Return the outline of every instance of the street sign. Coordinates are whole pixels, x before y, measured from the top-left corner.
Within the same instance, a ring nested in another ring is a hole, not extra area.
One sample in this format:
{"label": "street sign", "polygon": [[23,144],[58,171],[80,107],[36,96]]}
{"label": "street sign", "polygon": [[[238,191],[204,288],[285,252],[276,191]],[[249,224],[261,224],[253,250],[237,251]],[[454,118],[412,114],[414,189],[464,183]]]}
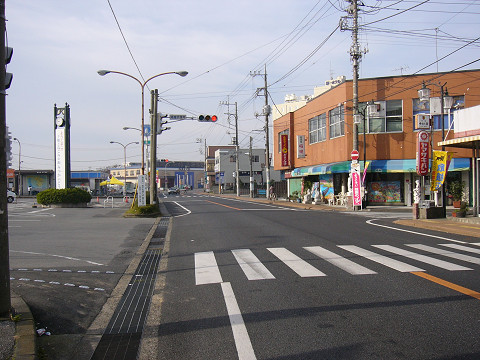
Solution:
{"label": "street sign", "polygon": [[351,153],[351,159],[354,160],[358,160],[359,158],[359,152],[357,150],[353,150]]}
{"label": "street sign", "polygon": [[149,125],[144,125],[144,135],[145,137],[150,136],[151,132],[151,126]]}
{"label": "street sign", "polygon": [[169,119],[172,120],[184,120],[186,119],[186,115],[177,115],[179,114],[173,115],[172,114],[168,115]]}

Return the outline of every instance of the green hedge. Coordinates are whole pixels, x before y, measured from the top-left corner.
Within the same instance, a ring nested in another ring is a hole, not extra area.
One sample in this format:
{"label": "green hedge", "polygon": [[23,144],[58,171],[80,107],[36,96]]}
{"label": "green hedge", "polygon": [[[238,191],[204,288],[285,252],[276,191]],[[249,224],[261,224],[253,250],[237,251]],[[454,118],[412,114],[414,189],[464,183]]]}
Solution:
{"label": "green hedge", "polygon": [[92,197],[91,194],[84,190],[77,188],[69,188],[67,189],[48,189],[41,192],[37,194],[37,203],[44,205],[55,204],[68,203],[72,204],[85,203],[89,203]]}

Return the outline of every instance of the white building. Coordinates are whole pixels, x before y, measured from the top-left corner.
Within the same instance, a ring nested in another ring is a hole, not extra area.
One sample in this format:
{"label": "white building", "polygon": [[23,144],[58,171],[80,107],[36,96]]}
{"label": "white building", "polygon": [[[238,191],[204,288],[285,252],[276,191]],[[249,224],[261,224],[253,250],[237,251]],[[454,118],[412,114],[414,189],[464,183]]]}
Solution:
{"label": "white building", "polygon": [[[250,179],[250,171],[252,168],[254,180],[257,185],[263,185],[264,181],[266,181],[265,174],[265,149],[252,149],[252,160],[250,163],[249,149],[239,149],[239,172],[241,184],[245,184],[244,187],[248,188]],[[219,149],[215,151],[215,184],[223,184],[227,190],[233,188],[236,181],[235,177],[236,165],[236,149]],[[270,180],[280,181],[280,174],[271,167],[270,170]]]}

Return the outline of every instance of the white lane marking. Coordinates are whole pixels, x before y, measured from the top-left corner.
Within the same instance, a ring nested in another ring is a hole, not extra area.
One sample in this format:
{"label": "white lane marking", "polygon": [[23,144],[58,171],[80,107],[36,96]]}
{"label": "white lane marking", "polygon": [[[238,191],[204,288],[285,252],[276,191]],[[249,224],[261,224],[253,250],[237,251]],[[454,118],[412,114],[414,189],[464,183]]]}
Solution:
{"label": "white lane marking", "polygon": [[221,283],[223,282],[215,257],[213,251],[208,252],[195,253],[195,269],[196,285],[208,284],[213,283]]}
{"label": "white lane marking", "polygon": [[[26,213],[33,214],[45,211],[52,210],[51,208],[42,208],[44,209],[34,210]],[[48,214],[48,215],[53,217],[56,215],[54,214]]]}
{"label": "white lane marking", "polygon": [[439,244],[442,246],[448,247],[467,252],[475,253],[480,254],[480,249],[470,248],[470,247],[454,244]]}
{"label": "white lane marking", "polygon": [[472,243],[472,245],[480,246],[480,242],[478,243]]}
{"label": "white lane marking", "polygon": [[191,211],[185,207],[179,204],[179,203],[175,201],[172,203],[174,203],[179,206],[186,211],[188,212],[185,214],[177,215],[173,217],[180,217],[185,216],[191,214]]}
{"label": "white lane marking", "polygon": [[253,253],[250,249],[236,249],[231,251],[245,274],[248,280],[254,280],[275,279],[274,275],[267,269]]}
{"label": "white lane marking", "polygon": [[353,275],[360,275],[377,274],[376,272],[332,252],[319,246],[315,246],[311,247],[303,247],[308,251],[332,264]]}
{"label": "white lane marking", "polygon": [[370,260],[391,268],[400,272],[413,272],[424,271],[426,270],[411,265],[373,252],[353,245],[339,245],[337,246],[345,250],[366,258]]}
{"label": "white lane marking", "polygon": [[437,238],[443,240],[459,243],[465,243],[467,242],[452,239],[439,236],[422,233],[404,229],[397,228],[389,226],[384,225],[376,224],[371,221],[377,220],[379,219],[371,219],[366,221],[367,224],[371,225],[385,228],[393,230],[405,232],[428,237]]}
{"label": "white lane marking", "polygon": [[432,253],[437,254],[456,259],[476,264],[480,264],[480,258],[475,257],[467,255],[455,253],[447,250],[435,248],[430,246],[419,244],[407,244],[407,246],[408,246]]}
{"label": "white lane marking", "polygon": [[229,317],[234,338],[239,360],[254,360],[256,358],[244,321],[232,288],[231,284],[227,282],[222,282],[221,286],[227,310]]}
{"label": "white lane marking", "polygon": [[373,246],[392,253],[403,256],[422,262],[451,271],[464,270],[474,270],[469,268],[458,265],[448,262],[427,256],[419,254],[398,248],[388,245],[373,245]]}
{"label": "white lane marking", "polygon": [[10,250],[10,252],[21,253],[37,255],[42,255],[56,257],[62,258],[75,261],[81,261],[86,262],[90,264],[103,266],[104,264],[99,263],[87,260],[80,259],[71,257],[53,254],[51,254],[32,252],[22,251]]}
{"label": "white lane marking", "polygon": [[303,277],[310,277],[325,276],[327,275],[317,269],[310,264],[294,254],[288,250],[284,248],[266,248],[268,250],[283,262],[300,276]]}

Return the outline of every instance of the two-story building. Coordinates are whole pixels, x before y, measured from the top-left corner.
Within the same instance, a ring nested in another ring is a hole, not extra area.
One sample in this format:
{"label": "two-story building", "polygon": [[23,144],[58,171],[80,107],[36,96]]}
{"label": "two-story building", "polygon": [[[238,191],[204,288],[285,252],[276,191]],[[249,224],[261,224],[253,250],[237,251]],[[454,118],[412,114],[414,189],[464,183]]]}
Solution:
{"label": "two-story building", "polygon": [[[452,124],[453,114],[460,109],[468,108],[480,104],[480,70],[360,79],[358,83],[359,112],[362,116],[354,118],[358,129],[356,140],[367,192],[366,200],[368,204],[389,204],[408,205],[412,203],[415,180],[419,179],[416,170],[416,146],[418,129],[415,124],[415,114],[434,114],[434,105],[439,103],[441,85],[445,89],[444,98],[451,95],[452,101],[444,111],[443,122],[440,115],[432,115],[433,128],[430,132],[434,150],[440,150],[438,142],[442,141],[442,132],[447,140],[453,138]],[[353,80],[347,80],[312,98],[302,107],[277,118],[273,123],[274,155],[274,168],[281,171],[288,181],[289,193],[302,190],[305,183],[319,182],[323,193],[330,195],[349,192],[348,183],[354,139],[353,92]],[[447,183],[453,179],[461,179],[467,183],[467,191],[472,188],[471,165],[471,150],[458,148],[455,153],[448,172]],[[424,84],[430,88],[433,101],[420,101],[418,92]],[[371,113],[366,112],[367,102],[373,105]],[[427,178],[426,199],[430,196]],[[282,138],[288,142],[282,146]]]}

